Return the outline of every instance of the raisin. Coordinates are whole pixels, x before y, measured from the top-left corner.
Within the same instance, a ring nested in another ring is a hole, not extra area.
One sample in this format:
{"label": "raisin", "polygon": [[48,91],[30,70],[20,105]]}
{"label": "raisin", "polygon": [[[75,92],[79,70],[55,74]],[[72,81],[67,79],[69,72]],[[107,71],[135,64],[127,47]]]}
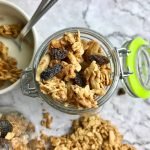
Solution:
{"label": "raisin", "polygon": [[52,59],[54,59],[61,60],[67,57],[68,53],[68,51],[66,50],[64,50],[56,48],[52,48],[50,51],[51,60]]}
{"label": "raisin", "polygon": [[82,73],[80,72],[76,72],[76,76],[74,80],[74,83],[82,87],[85,87],[86,83],[86,81]]}
{"label": "raisin", "polygon": [[55,64],[53,68],[50,68],[50,67],[46,69],[46,70],[42,72],[40,76],[41,76],[41,79],[46,80],[47,80],[53,77],[62,70],[62,66],[60,64],[56,64],[56,66]]}
{"label": "raisin", "polygon": [[7,120],[0,120],[0,136],[1,138],[5,138],[5,137],[9,131],[10,132],[11,132],[13,128],[11,123]]}
{"label": "raisin", "polygon": [[88,58],[88,59],[90,62],[95,61],[100,65],[108,64],[110,62],[108,58],[106,56],[100,55],[90,55]]}
{"label": "raisin", "polygon": [[119,88],[117,94],[117,95],[121,96],[119,95],[124,95],[126,93],[124,89],[123,88]]}

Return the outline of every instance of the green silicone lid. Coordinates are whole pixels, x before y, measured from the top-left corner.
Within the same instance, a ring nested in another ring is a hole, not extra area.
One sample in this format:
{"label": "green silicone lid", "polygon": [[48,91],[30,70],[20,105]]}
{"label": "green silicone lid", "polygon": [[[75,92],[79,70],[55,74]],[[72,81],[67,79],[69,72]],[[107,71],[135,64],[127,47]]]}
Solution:
{"label": "green silicone lid", "polygon": [[132,72],[134,73],[128,76],[128,83],[130,88],[130,92],[131,90],[135,96],[136,95],[137,97],[146,99],[150,97],[150,51],[149,42],[144,39],[140,37],[135,37],[128,45],[128,50],[132,51],[131,52],[126,58],[126,64],[130,69],[131,73]]}

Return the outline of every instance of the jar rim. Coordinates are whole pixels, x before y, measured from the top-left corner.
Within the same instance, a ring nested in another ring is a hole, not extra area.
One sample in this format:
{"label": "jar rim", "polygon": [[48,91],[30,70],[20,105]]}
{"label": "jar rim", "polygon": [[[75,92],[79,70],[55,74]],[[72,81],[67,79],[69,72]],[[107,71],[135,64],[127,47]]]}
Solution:
{"label": "jar rim", "polygon": [[[35,56],[33,63],[34,81],[37,84],[35,84],[41,98],[43,99],[50,105],[56,109],[63,112],[71,114],[77,114],[90,113],[94,112],[99,111],[99,108],[107,101],[108,101],[114,92],[118,84],[120,75],[120,65],[118,61],[119,58],[118,57],[116,53],[115,49],[109,40],[105,37],[99,33],[90,29],[79,27],[73,27],[69,28],[66,28],[56,32],[47,38],[42,44],[39,48]],[[69,107],[65,107],[64,104],[58,102],[49,98],[39,90],[39,85],[35,79],[36,73],[36,69],[41,58],[45,53],[47,50],[48,45],[51,40],[55,38],[62,37],[59,35],[63,35],[66,32],[76,32],[79,30],[82,36],[82,34],[89,35],[95,38],[106,46],[107,50],[108,49],[113,60],[114,70],[113,80],[108,90],[104,96],[100,97],[100,98],[98,101],[98,107],[96,108],[84,108],[82,109]]]}

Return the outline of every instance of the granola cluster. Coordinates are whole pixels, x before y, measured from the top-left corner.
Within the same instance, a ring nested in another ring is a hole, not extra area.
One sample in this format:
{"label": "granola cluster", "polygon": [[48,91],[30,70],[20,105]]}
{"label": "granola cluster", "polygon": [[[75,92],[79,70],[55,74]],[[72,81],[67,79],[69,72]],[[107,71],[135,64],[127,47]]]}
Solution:
{"label": "granola cluster", "polygon": [[[23,115],[17,112],[11,112],[13,113],[6,114],[2,114],[0,118],[0,122],[1,120],[5,120],[9,121],[10,124],[11,122],[12,127],[12,131],[7,133],[8,134],[4,137],[9,143],[9,149],[16,150],[28,150],[28,145],[27,145],[29,142],[30,138],[30,134],[34,132],[35,131],[34,126],[31,122],[26,119]],[[6,128],[5,130],[7,129],[7,124],[6,126],[5,124]],[[0,131],[3,132],[4,132],[4,131]]]}
{"label": "granola cluster", "polygon": [[109,63],[109,59],[104,55],[104,51],[101,46],[97,41],[81,39],[79,31],[75,33],[65,33],[62,38],[58,39],[53,39],[49,44],[47,52],[41,59],[38,65],[36,75],[36,80],[40,86],[41,92],[49,96],[54,100],[56,100],[65,104],[65,106],[72,105],[79,108],[93,108],[97,107],[96,97],[105,95],[106,89],[111,83],[111,69]]}
{"label": "granola cluster", "polygon": [[17,68],[17,62],[15,58],[9,56],[8,53],[8,49],[1,41],[0,43],[0,86],[2,86],[7,80],[7,82],[10,81],[8,82],[13,83],[18,80],[22,71],[22,70]]}
{"label": "granola cluster", "polygon": [[9,38],[16,38],[20,32],[22,28],[22,25],[18,24],[13,24],[11,25],[1,25],[0,28],[0,36],[6,37]]}
{"label": "granola cluster", "polygon": [[51,136],[50,141],[52,145],[52,150],[135,150],[135,148],[130,145],[121,143],[123,142],[123,138],[116,127],[112,125],[109,121],[105,120],[96,115],[92,115],[94,116],[84,116],[79,119],[80,120],[75,120],[72,125],[72,133],[59,137],[52,137]]}

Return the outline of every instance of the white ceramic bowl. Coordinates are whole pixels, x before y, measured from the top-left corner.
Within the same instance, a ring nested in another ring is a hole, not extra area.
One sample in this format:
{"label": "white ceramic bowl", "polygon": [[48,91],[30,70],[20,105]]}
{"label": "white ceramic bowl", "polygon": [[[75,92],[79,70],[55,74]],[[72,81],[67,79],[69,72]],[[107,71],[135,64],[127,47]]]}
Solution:
{"label": "white ceramic bowl", "polygon": [[[9,56],[11,56],[15,58],[17,60],[18,64],[18,68],[24,69],[30,66],[32,62],[34,55],[36,51],[37,42],[36,37],[35,29],[33,28],[26,37],[26,44],[23,44],[22,49],[21,51],[18,50],[15,44],[11,39],[7,39],[0,36],[0,41],[4,42],[9,49]],[[26,24],[29,19],[29,18],[23,10],[17,6],[5,0],[0,0],[0,25],[5,24],[15,24],[17,23]],[[3,94],[9,91],[10,91],[18,86],[20,82],[20,79],[13,83],[14,84],[6,83],[4,86],[0,87],[0,94]]]}

